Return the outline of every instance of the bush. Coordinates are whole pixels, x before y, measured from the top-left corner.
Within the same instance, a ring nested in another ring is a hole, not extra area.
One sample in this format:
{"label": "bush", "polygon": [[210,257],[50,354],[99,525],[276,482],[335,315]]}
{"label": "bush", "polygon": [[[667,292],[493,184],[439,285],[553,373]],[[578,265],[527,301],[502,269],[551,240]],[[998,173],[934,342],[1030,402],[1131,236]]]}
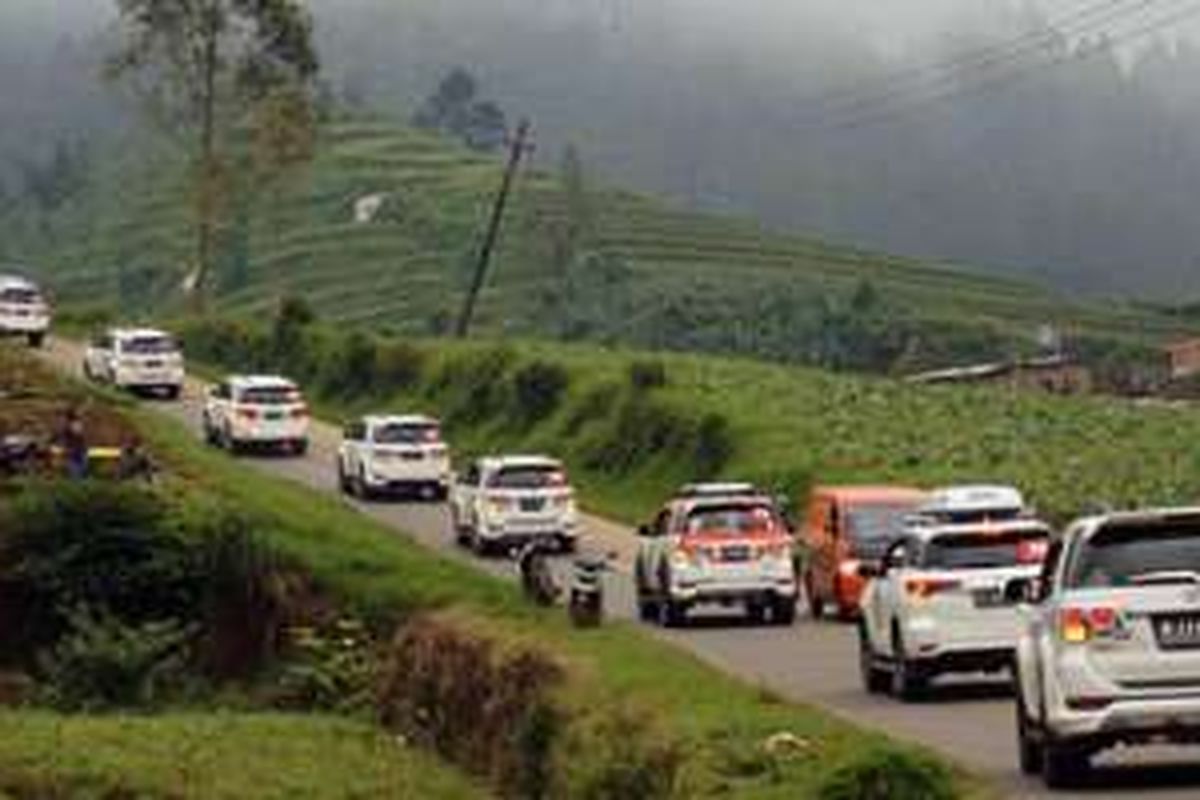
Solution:
{"label": "bush", "polygon": [[376,384],[377,347],[375,342],[360,331],[355,331],[339,340],[325,358],[320,375],[320,390],[327,398],[350,399],[371,393]]}
{"label": "bush", "polygon": [[714,413],[710,413],[702,417],[696,431],[694,447],[694,477],[701,479],[709,479],[715,476],[734,455],[734,439],[730,425],[724,416]]}
{"label": "bush", "polygon": [[617,405],[622,388],[616,383],[604,383],[590,389],[576,405],[568,412],[563,429],[563,434],[568,437],[578,436],[590,422],[601,420],[609,416]]}
{"label": "bush", "polygon": [[509,405],[505,375],[514,360],[512,351],[502,346],[474,352],[448,360],[435,376],[429,388],[430,398],[441,405],[443,418],[451,425],[474,426],[500,415]]}
{"label": "bush", "polygon": [[531,425],[549,417],[557,410],[569,384],[569,375],[563,367],[557,364],[538,360],[525,365],[513,375],[514,416],[523,423]]}
{"label": "bush", "polygon": [[584,800],[624,800],[630,797],[651,800],[674,797],[683,756],[678,743],[656,728],[649,716],[619,705],[615,710],[597,713],[579,724],[559,756],[562,771],[554,796]]}
{"label": "bush", "polygon": [[375,377],[378,391],[385,394],[413,389],[420,383],[424,371],[425,361],[425,352],[405,342],[382,344],[376,351]]}
{"label": "bush", "polygon": [[852,758],[829,774],[820,786],[817,795],[820,800],[955,800],[953,777],[945,768],[932,760],[892,748],[879,748],[867,750]]}
{"label": "bush", "polygon": [[664,403],[637,393],[626,399],[619,407],[611,424],[599,437],[584,448],[586,467],[617,475],[629,470],[656,456],[678,454],[681,443],[689,438],[690,423],[686,416]]}
{"label": "bush", "polygon": [[662,361],[654,360],[638,360],[631,363],[629,369],[629,378],[631,387],[636,391],[643,392],[664,387],[668,384],[667,367]]}
{"label": "bush", "polygon": [[379,663],[374,650],[374,642],[363,624],[353,619],[341,618],[324,628],[304,627],[292,630],[291,652],[280,676],[275,705],[282,708],[306,711],[320,710],[347,713],[358,713],[372,709],[374,702],[374,691],[379,671]]}
{"label": "bush", "polygon": [[40,698],[50,706],[67,712],[92,712],[116,709],[144,708],[159,704],[185,682],[188,644],[193,631],[172,620],[131,625],[105,612],[80,607],[69,615],[69,632],[39,660]]}

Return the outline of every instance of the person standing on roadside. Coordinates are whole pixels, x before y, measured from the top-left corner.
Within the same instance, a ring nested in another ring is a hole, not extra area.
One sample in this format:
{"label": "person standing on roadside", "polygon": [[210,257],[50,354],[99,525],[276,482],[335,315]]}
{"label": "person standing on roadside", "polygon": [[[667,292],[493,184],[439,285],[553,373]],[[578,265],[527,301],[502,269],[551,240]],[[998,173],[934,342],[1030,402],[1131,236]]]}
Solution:
{"label": "person standing on roadside", "polygon": [[88,466],[89,450],[87,442],[86,429],[82,413],[77,406],[70,406],[64,415],[57,438],[63,454],[66,476],[69,480],[85,480],[88,475]]}

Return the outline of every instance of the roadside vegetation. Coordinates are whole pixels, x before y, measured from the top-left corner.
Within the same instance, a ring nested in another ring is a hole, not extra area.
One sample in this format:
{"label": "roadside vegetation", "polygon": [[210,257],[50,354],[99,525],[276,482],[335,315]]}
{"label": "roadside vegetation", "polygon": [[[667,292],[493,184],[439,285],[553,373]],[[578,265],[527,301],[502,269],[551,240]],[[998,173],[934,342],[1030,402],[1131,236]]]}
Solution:
{"label": "roadside vegetation", "polygon": [[1020,485],[1044,514],[1062,521],[1093,505],[1132,506],[1186,502],[1200,493],[1200,475],[1192,442],[1200,433],[1200,419],[1190,410],[1098,397],[1063,397],[982,387],[916,387],[896,381],[729,359],[526,342],[463,342],[377,338],[320,324],[299,303],[287,303],[272,325],[227,318],[188,321],[179,328],[194,359],[231,370],[279,369],[306,383],[332,419],[383,408],[429,412],[442,417],[460,454],[504,450],[545,450],[568,459],[593,508],[626,521],[643,521],[665,494],[685,479],[724,477],[754,480],[801,503],[811,482],[896,482],[925,485],[995,480]]}
{"label": "roadside vegetation", "polygon": [[[333,500],[261,475],[204,447],[176,424],[153,414],[133,419],[166,469],[161,487],[31,484],[0,501],[5,514],[3,549],[0,585],[51,615],[54,626],[4,640],[30,643],[6,652],[10,703],[35,710],[0,713],[23,744],[0,746],[0,788],[19,797],[104,779],[152,797],[166,784],[178,791],[196,760],[210,759],[228,774],[211,778],[214,794],[236,792],[255,730],[266,732],[302,713],[290,745],[262,744],[282,767],[307,749],[317,766],[327,756],[343,760],[315,784],[278,775],[279,787],[309,786],[312,796],[348,797],[347,788],[411,779],[451,787],[435,797],[471,796],[467,783],[437,770],[417,777],[390,773],[430,763],[405,748],[435,754],[504,796],[537,798],[830,797],[954,797],[980,790],[930,756],[738,682],[623,624],[577,632],[560,616],[526,606],[513,586],[432,554]],[[246,742],[193,746],[198,730],[187,718],[212,715],[203,725],[230,724],[230,735]],[[89,739],[76,731],[105,731],[104,746],[80,750]],[[343,730],[350,753],[321,744]],[[395,764],[381,761],[398,737],[405,743]],[[57,761],[46,763],[49,736],[58,737]],[[101,710],[137,712],[138,718],[90,715]],[[23,613],[2,622],[20,630],[31,617]],[[166,765],[179,752],[190,753],[173,774]],[[358,763],[355,779],[342,784],[338,776]],[[74,679],[57,683],[68,667]]]}

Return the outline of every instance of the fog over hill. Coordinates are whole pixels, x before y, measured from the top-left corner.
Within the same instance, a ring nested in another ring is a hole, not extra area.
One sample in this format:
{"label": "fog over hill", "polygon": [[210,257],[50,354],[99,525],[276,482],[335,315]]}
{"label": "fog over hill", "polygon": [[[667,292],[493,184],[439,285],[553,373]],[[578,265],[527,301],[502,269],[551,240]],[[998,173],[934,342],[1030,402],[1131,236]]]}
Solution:
{"label": "fog over hill", "polygon": [[[1200,53],[1180,34],[1196,28],[1181,0],[1049,0],[1039,3],[986,0],[737,0],[313,0],[330,81],[342,92],[390,114],[406,116],[449,68],[466,65],[512,116],[527,114],[535,120],[542,163],[553,164],[565,142],[574,142],[605,181],[665,193],[691,205],[751,215],[776,226],[921,256],[978,262],[1051,280],[1065,289],[1175,297],[1200,293],[1200,228],[1192,221],[1200,164]],[[108,0],[6,0],[0,12],[0,60],[23,67],[62,46],[62,33],[84,41],[111,13]],[[81,128],[98,113],[87,102],[65,110],[42,89],[47,71],[24,69],[26,92],[37,101],[0,108],[0,154],[15,147],[13,133],[34,119],[44,132],[59,112],[68,129]],[[19,80],[4,76],[5,96],[21,96]]]}

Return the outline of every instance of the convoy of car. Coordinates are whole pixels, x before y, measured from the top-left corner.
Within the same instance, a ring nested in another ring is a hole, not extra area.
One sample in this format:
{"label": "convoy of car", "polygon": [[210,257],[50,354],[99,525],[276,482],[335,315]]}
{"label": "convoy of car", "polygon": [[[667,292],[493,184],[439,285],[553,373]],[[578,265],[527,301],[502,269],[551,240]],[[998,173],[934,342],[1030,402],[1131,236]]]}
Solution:
{"label": "convoy of car", "polygon": [[[926,490],[901,486],[825,486],[812,489],[799,531],[787,521],[781,502],[749,483],[692,483],[679,488],[649,524],[640,527],[633,573],[639,615],[645,621],[678,628],[703,607],[740,608],[753,622],[791,626],[802,598],[815,621],[829,609],[856,629],[863,690],[908,701],[926,694],[935,678],[948,673],[1013,673],[1020,768],[1053,788],[1071,785],[1085,773],[1093,755],[1109,747],[1161,742],[1200,743],[1200,508],[1112,513],[1084,518],[1057,535],[1011,486],[965,485]],[[456,474],[438,420],[424,415],[374,414],[347,423],[336,456],[336,479],[344,492],[365,500],[411,494],[446,503],[454,537],[480,555],[515,551],[532,543],[572,553],[579,545],[583,524],[564,463],[544,455],[500,455],[475,458]],[[281,376],[232,375],[210,387],[202,409],[206,440],[240,454],[253,446],[280,446],[301,456],[308,450],[310,411],[299,386]],[[94,338],[83,359],[87,376],[126,389],[155,388],[177,397],[184,382],[183,359],[171,336],[158,330],[112,328]],[[0,304],[0,332],[7,322]]]}
{"label": "convoy of car", "polygon": [[141,328],[136,329],[112,328],[93,336],[84,353],[83,362],[83,374],[90,379],[130,391],[163,393],[168,399],[177,399],[182,392],[185,376],[183,355],[174,337],[160,330]]}
{"label": "convoy of car", "polygon": [[0,337],[23,337],[31,348],[40,348],[43,344],[51,323],[51,307],[44,293],[33,281],[18,275],[0,274]]}

